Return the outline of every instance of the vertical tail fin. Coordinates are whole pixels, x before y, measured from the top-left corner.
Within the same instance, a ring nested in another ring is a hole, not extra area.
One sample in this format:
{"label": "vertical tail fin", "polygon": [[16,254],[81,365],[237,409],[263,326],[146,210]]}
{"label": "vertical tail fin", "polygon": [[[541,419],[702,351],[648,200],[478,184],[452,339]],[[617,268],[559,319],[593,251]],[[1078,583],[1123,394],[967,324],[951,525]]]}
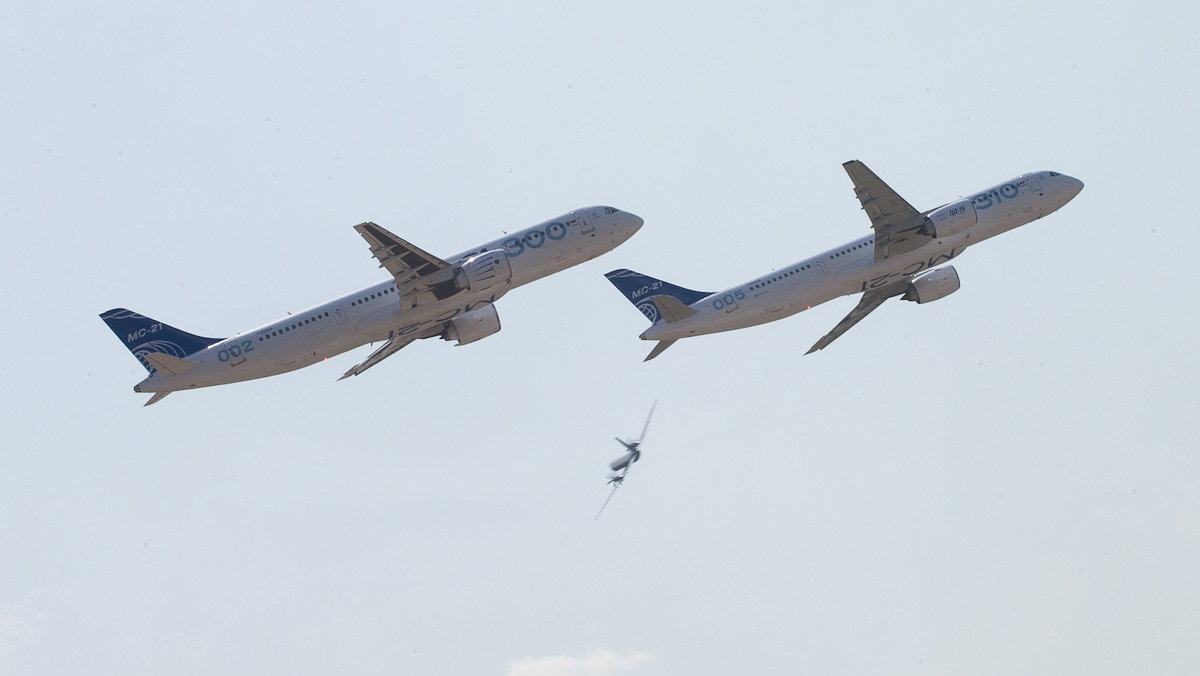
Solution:
{"label": "vertical tail fin", "polygon": [[660,320],[660,312],[651,298],[655,296],[667,296],[676,300],[686,306],[690,305],[711,294],[711,292],[696,291],[677,286],[627,269],[620,269],[609,272],[605,276],[614,286],[652,322]]}
{"label": "vertical tail fin", "polygon": [[153,353],[161,353],[182,359],[224,339],[203,337],[191,334],[123,308],[116,308],[100,315],[102,319],[150,373],[154,373],[156,369],[144,356]]}

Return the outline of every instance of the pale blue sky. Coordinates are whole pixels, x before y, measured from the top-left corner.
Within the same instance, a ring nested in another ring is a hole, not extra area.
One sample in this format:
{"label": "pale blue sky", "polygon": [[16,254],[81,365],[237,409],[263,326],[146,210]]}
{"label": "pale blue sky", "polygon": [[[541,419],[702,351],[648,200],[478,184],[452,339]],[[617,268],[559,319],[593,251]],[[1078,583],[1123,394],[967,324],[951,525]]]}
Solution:
{"label": "pale blue sky", "polygon": [[[1187,2],[1077,6],[851,3],[811,10],[788,3],[543,5],[205,4],[39,2],[0,8],[0,283],[7,308],[4,445],[0,455],[0,672],[18,674],[713,674],[1195,673],[1200,666],[1200,505],[1194,383],[1199,375],[1191,200],[1195,174],[1199,11]],[[368,348],[280,378],[178,394],[148,409],[131,389],[144,372],[96,315],[123,306],[200,335],[227,335],[384,279],[352,225],[370,219],[434,253],[449,254],[580,206],[601,203],[637,213],[647,225],[614,253],[514,292],[497,304],[504,330],[467,348],[423,340],[359,378],[335,382]],[[719,289],[865,234],[869,225],[839,164],[860,158],[918,208],[929,208],[1027,171],[1054,169],[1084,180],[1085,192],[1057,214],[974,248],[957,263],[963,290],[931,306],[891,302],[823,352],[802,354],[854,305],[849,297],[768,326],[681,342],[649,364],[642,317],[601,275],[624,266],[692,288]],[[597,523],[606,466],[659,399],[643,462]]]}

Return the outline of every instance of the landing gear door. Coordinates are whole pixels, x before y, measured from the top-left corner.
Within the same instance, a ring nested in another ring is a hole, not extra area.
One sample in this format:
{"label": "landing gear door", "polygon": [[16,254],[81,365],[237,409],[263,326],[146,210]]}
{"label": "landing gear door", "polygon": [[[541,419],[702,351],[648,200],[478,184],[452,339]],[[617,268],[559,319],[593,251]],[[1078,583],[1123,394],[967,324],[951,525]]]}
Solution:
{"label": "landing gear door", "polygon": [[584,210],[575,210],[570,213],[571,220],[568,221],[568,226],[574,225],[578,225],[582,234],[588,234],[594,231],[595,227],[590,221]]}

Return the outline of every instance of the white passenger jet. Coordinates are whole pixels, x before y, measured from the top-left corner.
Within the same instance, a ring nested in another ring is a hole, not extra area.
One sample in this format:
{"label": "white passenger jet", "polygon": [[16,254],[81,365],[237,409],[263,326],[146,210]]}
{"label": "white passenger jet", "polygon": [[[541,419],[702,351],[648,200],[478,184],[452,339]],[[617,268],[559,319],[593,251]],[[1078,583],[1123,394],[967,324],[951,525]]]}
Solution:
{"label": "white passenger jet", "polygon": [[678,339],[748,327],[781,319],[841,296],[862,293],[861,301],[836,327],[812,346],[808,353],[824,348],[888,299],[895,296],[922,304],[943,298],[961,286],[954,266],[936,267],[955,258],[972,245],[1052,213],[1074,198],[1083,189],[1083,182],[1058,172],[1046,171],[1024,174],[978,193],[928,211],[917,211],[862,163],[856,160],[844,164],[862,208],[870,217],[874,233],[737,286],[715,293],[693,291],[622,268],[605,275],[653,324],[639,338],[659,341],[645,359],[654,359]]}
{"label": "white passenger jet", "polygon": [[371,222],[355,226],[380,264],[393,278],[226,339],[195,336],[125,309],[113,309],[100,316],[149,372],[149,376],[135,386],[133,391],[154,393],[145,405],[156,403],[171,392],[266,377],[308,366],[369,342],[386,341],[364,361],[345,373],[342,378],[358,375],[418,339],[437,337],[465,345],[497,332],[502,328],[493,303],[511,289],[602,255],[629,239],[644,223],[641,218],[608,206],[578,209],[551,220],[445,259],[435,257]]}

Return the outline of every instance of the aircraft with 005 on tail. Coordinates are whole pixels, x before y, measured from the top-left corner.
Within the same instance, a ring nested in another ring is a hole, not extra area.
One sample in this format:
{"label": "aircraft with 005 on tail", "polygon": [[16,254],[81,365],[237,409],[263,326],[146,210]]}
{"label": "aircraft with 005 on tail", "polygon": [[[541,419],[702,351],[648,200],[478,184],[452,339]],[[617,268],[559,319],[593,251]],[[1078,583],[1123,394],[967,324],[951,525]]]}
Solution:
{"label": "aircraft with 005 on tail", "polygon": [[844,164],[861,206],[871,219],[873,234],[717,293],[693,291],[624,268],[605,275],[653,324],[639,336],[642,340],[658,341],[645,360],[653,359],[679,339],[755,326],[790,316],[841,296],[862,293],[859,303],[834,329],[814,344],[808,353],[823,349],[888,299],[897,296],[920,304],[935,301],[959,289],[960,283],[955,267],[943,264],[957,257],[970,246],[1050,214],[1074,198],[1083,189],[1083,182],[1059,172],[1043,171],[1025,174],[964,198],[924,212],[915,209],[857,159]]}

